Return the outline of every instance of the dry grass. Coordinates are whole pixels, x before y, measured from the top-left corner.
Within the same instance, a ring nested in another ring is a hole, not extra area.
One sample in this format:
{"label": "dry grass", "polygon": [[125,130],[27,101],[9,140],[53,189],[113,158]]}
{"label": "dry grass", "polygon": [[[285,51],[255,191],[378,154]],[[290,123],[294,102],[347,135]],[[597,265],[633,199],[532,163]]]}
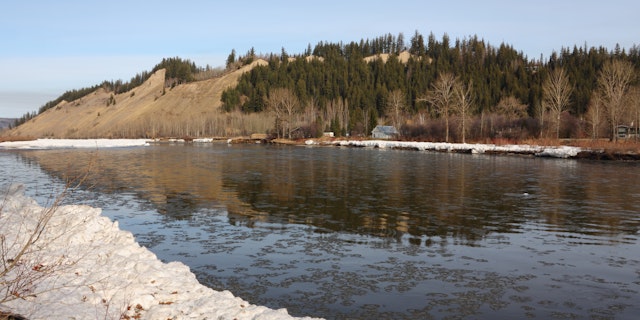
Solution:
{"label": "dry grass", "polygon": [[23,141],[27,141],[36,140],[36,138],[35,137],[27,136],[0,136],[0,142],[8,142]]}
{"label": "dry grass", "polygon": [[603,151],[609,153],[632,154],[640,154],[640,141],[634,140],[628,140],[610,141],[607,139],[599,139],[595,140],[589,139],[579,140],[570,140],[565,143],[567,145],[575,146],[596,151]]}
{"label": "dry grass", "polygon": [[[166,116],[162,114],[148,116],[123,124],[115,126],[106,134],[107,137],[114,138],[152,138],[175,137],[225,137],[246,136],[256,133],[266,133],[273,125],[274,121],[272,115],[262,114],[245,114],[238,111],[228,113],[216,112],[201,113],[197,116],[187,114]],[[105,133],[95,133],[94,136],[105,136]],[[91,130],[87,134],[92,135]]]}
{"label": "dry grass", "polygon": [[252,64],[210,79],[184,84],[171,88],[164,87],[165,71],[161,69],[155,73],[144,83],[128,92],[117,94],[100,89],[80,99],[63,103],[48,110],[5,134],[12,136],[27,136],[57,138],[110,138],[208,136],[233,136],[246,133],[262,133],[266,131],[264,123],[268,123],[269,128],[273,126],[273,119],[264,115],[251,115],[225,114],[220,111],[222,91],[234,85],[242,74],[257,65],[267,63],[261,59]]}
{"label": "dry grass", "polygon": [[507,139],[488,139],[481,141],[476,141],[473,143],[483,143],[499,145],[511,145],[509,144],[522,145],[553,146],[572,146],[579,147],[585,150],[590,150],[597,153],[613,155],[640,155],[640,140],[631,139],[627,139],[615,141],[611,141],[608,139],[554,139],[550,138],[530,139],[519,140]]}

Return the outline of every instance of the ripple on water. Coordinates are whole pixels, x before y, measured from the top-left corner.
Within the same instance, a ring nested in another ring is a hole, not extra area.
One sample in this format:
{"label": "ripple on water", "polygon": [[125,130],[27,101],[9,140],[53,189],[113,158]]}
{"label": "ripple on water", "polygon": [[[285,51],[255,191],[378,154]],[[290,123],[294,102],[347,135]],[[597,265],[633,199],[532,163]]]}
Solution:
{"label": "ripple on water", "polygon": [[[638,242],[640,223],[640,205],[632,177],[640,174],[635,165],[555,161],[515,157],[472,156],[413,152],[315,148],[285,149],[249,146],[219,147],[192,148],[150,148],[109,152],[102,156],[109,173],[105,188],[83,191],[70,200],[105,208],[104,214],[119,220],[121,228],[132,231],[140,243],[150,247],[164,261],[179,260],[189,265],[201,282],[217,290],[229,290],[253,303],[288,309],[291,314],[320,316],[332,319],[399,319],[564,317],[577,318],[629,318],[640,313],[636,300],[640,289],[640,268]],[[0,153],[0,170],[19,172],[38,185],[38,199],[45,199],[44,190],[60,184],[38,171],[37,161],[54,168],[53,163],[76,158],[73,150],[47,157],[46,152],[24,154],[30,169],[7,167]],[[188,164],[190,170],[173,170],[177,164]]]}

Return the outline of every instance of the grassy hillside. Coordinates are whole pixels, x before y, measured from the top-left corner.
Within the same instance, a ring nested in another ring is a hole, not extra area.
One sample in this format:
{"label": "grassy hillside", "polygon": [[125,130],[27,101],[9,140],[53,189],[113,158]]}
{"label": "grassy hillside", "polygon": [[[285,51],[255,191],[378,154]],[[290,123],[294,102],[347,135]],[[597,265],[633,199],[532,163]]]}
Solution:
{"label": "grassy hillside", "polygon": [[240,75],[257,65],[267,64],[264,60],[256,60],[251,64],[217,78],[183,84],[165,88],[165,69],[158,70],[141,85],[123,93],[117,94],[100,88],[88,95],[73,101],[63,101],[9,132],[10,136],[27,136],[39,138],[89,138],[104,137],[108,138],[135,137],[141,138],[203,136],[229,136],[244,135],[256,132],[264,133],[272,126],[273,120],[264,114],[243,115],[239,113],[224,113],[220,111],[221,95],[224,90],[236,84]]}

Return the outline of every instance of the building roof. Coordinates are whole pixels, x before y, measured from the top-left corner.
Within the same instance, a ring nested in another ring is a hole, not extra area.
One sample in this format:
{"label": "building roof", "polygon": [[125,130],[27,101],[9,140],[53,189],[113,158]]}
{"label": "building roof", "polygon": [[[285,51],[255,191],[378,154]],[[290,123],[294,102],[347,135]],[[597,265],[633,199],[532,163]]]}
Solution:
{"label": "building roof", "polygon": [[379,132],[383,133],[387,135],[394,135],[399,133],[395,127],[393,126],[387,126],[379,125],[375,127],[372,132]]}

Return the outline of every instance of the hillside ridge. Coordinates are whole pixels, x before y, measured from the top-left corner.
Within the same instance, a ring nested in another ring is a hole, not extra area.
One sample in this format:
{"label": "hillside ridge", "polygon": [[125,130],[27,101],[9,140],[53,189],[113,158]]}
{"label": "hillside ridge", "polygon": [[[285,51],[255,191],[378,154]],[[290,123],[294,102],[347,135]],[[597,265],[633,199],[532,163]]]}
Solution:
{"label": "hillside ridge", "polygon": [[[237,84],[240,76],[257,66],[268,65],[265,59],[257,59],[251,63],[216,78],[185,83],[170,87],[166,86],[166,69],[158,70],[139,86],[120,94],[100,88],[81,98],[71,101],[63,100],[52,108],[48,109],[14,129],[9,131],[8,135],[16,137],[49,138],[127,138],[136,137],[153,138],[173,136],[200,136],[203,132],[210,131],[203,128],[193,128],[195,123],[199,123],[203,126],[209,126],[214,122],[219,122],[222,91]],[[263,126],[251,132],[226,127],[218,134],[225,137],[255,133],[264,133],[268,128]],[[391,54],[378,54],[363,58],[366,63],[381,59],[385,64]],[[403,51],[398,56],[400,62],[406,63],[411,55],[408,51]],[[304,59],[308,62],[315,59],[325,61],[322,57],[308,56]],[[207,125],[207,116],[211,120]],[[268,125],[273,121],[267,119]],[[270,118],[267,114],[263,118]]]}
{"label": "hillside ridge", "polygon": [[123,93],[118,94],[99,88],[88,95],[73,101],[63,101],[9,132],[9,136],[26,136],[40,138],[110,138],[137,137],[156,138],[160,132],[175,131],[177,135],[182,130],[182,135],[196,135],[201,128],[193,128],[185,131],[181,128],[208,118],[214,119],[216,114],[220,114],[221,94],[225,89],[236,84],[239,77],[256,66],[268,64],[263,60],[259,59],[250,64],[216,78],[192,82],[165,88],[165,69],[160,69],[141,85]]}

